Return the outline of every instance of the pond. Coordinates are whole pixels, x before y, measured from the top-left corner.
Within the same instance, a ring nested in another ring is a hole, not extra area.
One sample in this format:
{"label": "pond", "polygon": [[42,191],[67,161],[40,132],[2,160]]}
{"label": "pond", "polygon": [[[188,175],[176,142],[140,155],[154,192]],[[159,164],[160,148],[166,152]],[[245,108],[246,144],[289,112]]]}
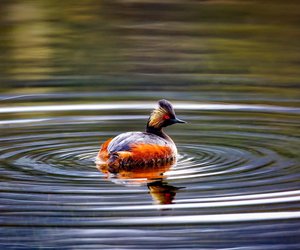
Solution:
{"label": "pond", "polygon": [[[300,249],[300,200],[299,135],[300,109],[299,105],[300,3],[292,1],[167,1],[144,0],[104,1],[87,0],[81,1],[15,1],[0,2],[0,142],[0,192],[0,249],[219,249]],[[177,115],[189,123],[174,125],[165,129],[175,142],[178,149],[178,161],[174,166],[135,173],[109,174],[102,171],[95,160],[101,144],[107,139],[128,131],[144,131],[151,110],[156,107],[157,101],[164,98],[172,102]]]}

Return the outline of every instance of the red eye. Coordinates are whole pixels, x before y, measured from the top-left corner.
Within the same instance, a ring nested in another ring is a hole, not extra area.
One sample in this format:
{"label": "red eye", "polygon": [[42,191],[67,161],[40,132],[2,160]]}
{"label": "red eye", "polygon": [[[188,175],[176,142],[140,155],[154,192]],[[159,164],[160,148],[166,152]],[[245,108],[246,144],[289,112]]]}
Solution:
{"label": "red eye", "polygon": [[170,116],[169,115],[165,115],[162,117],[166,120],[170,119]]}

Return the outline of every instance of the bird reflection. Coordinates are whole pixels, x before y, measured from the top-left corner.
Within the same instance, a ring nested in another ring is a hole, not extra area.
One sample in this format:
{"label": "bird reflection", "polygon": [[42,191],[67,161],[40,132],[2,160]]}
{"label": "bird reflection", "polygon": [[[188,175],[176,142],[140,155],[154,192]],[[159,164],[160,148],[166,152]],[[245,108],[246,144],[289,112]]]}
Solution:
{"label": "bird reflection", "polygon": [[166,204],[172,204],[177,192],[178,188],[174,186],[170,185],[162,179],[160,179],[148,184],[147,185],[153,200],[156,204],[161,204],[159,205]]}
{"label": "bird reflection", "polygon": [[153,200],[155,204],[161,205],[166,204],[172,204],[177,192],[180,188],[170,185],[169,185],[165,179],[164,173],[169,170],[172,166],[172,164],[155,167],[147,168],[146,166],[142,168],[124,169],[120,169],[118,173],[113,172],[111,174],[110,168],[104,163],[97,163],[98,170],[105,174],[108,179],[114,183],[123,185],[128,186],[139,186],[146,185]]}

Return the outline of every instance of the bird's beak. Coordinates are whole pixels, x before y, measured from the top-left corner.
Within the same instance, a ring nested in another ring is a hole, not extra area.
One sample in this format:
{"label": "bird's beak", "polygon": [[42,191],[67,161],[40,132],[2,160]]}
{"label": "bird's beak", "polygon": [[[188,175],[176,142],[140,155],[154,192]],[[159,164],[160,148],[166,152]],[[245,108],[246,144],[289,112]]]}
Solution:
{"label": "bird's beak", "polygon": [[172,122],[177,123],[188,123],[186,121],[176,118],[172,120],[174,121]]}

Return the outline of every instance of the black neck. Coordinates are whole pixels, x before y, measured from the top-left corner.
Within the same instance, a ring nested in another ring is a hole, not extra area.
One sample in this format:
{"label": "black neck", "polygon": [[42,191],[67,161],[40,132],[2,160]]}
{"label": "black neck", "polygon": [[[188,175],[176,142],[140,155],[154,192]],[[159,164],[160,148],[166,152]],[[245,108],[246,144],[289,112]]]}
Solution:
{"label": "black neck", "polygon": [[147,133],[151,133],[161,137],[167,140],[171,139],[170,138],[160,127],[160,129],[149,126],[148,125],[147,123],[146,131]]}

